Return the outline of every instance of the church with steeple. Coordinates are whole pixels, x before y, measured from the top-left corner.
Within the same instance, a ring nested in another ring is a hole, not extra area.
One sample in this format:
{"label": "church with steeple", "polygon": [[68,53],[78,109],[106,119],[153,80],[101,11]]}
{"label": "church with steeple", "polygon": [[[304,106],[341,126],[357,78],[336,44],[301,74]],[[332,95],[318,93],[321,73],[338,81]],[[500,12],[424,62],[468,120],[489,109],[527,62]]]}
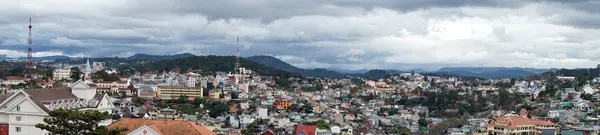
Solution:
{"label": "church with steeple", "polygon": [[93,73],[92,66],[91,68],[90,62],[88,57],[84,66],[83,69],[80,70],[83,72],[83,77],[82,77],[85,81],[89,81],[91,78],[91,73]]}

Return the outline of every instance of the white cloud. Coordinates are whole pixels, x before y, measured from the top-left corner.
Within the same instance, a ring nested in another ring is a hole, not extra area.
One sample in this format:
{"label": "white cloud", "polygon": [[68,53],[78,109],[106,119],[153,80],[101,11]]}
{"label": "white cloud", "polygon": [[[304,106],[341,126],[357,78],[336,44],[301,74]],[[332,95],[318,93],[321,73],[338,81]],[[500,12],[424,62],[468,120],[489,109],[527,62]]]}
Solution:
{"label": "white cloud", "polygon": [[[270,54],[300,67],[315,68],[323,68],[330,67],[356,69],[369,68],[395,68],[405,64],[471,65],[492,66],[510,66],[547,68],[556,67],[572,68],[583,67],[594,67],[600,58],[597,54],[600,50],[600,29],[589,28],[600,21],[589,20],[600,15],[586,12],[568,5],[549,2],[517,2],[505,5],[494,5],[495,1],[484,1],[472,4],[456,4],[446,1],[448,5],[438,6],[439,2],[373,1],[361,1],[325,3],[321,1],[285,2],[261,1],[270,7],[261,7],[259,3],[249,1],[245,2],[223,1],[212,2],[204,1],[201,8],[189,8],[196,2],[151,0],[147,1],[131,0],[79,1],[68,0],[32,1],[0,1],[0,16],[6,16],[8,21],[0,21],[1,38],[6,46],[1,53],[11,56],[23,56],[24,51],[14,51],[23,47],[27,35],[25,26],[26,16],[31,13],[34,18],[34,37],[37,50],[45,51],[49,54],[63,54],[70,55],[79,54],[96,55],[128,55],[136,53],[170,54],[184,52],[203,54],[234,55],[235,36],[240,36],[242,40],[241,48],[244,56]],[[587,19],[584,28],[568,20]],[[219,8],[235,10],[236,14]],[[425,7],[410,7],[397,5],[412,5]]]}

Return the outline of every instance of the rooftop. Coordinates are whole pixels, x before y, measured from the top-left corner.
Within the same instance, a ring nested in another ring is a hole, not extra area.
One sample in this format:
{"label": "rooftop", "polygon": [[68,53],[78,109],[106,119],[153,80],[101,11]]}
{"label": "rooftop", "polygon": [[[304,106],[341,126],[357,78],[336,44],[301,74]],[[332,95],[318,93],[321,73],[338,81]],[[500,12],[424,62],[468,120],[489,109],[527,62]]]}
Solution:
{"label": "rooftop", "polygon": [[111,129],[119,127],[123,128],[127,128],[126,134],[130,133],[135,130],[145,125],[151,128],[155,131],[160,133],[162,135],[216,135],[214,132],[210,131],[204,127],[191,122],[182,121],[178,120],[154,120],[138,119],[124,118],[108,126],[110,130]]}

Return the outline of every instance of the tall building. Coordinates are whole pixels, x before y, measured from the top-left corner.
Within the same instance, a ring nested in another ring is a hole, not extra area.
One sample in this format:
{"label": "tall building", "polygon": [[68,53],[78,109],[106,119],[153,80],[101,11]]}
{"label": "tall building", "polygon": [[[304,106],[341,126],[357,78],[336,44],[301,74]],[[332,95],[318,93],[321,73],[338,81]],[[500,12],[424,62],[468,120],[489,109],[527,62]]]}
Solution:
{"label": "tall building", "polygon": [[55,69],[53,72],[53,80],[71,80],[70,76],[71,74],[71,69],[69,68],[58,68],[60,69]]}

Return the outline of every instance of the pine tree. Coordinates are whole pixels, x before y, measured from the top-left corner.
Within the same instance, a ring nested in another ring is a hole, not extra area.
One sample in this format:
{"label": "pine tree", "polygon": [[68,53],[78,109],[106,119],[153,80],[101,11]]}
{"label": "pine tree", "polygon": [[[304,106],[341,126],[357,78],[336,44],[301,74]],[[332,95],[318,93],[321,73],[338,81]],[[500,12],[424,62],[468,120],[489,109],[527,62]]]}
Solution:
{"label": "pine tree", "polygon": [[106,112],[89,111],[67,110],[59,109],[49,112],[50,117],[46,118],[43,120],[45,123],[36,124],[35,127],[48,131],[54,134],[69,135],[119,135],[127,129],[120,128],[114,129],[109,129],[105,126],[99,126],[98,123],[111,118],[111,115]]}

